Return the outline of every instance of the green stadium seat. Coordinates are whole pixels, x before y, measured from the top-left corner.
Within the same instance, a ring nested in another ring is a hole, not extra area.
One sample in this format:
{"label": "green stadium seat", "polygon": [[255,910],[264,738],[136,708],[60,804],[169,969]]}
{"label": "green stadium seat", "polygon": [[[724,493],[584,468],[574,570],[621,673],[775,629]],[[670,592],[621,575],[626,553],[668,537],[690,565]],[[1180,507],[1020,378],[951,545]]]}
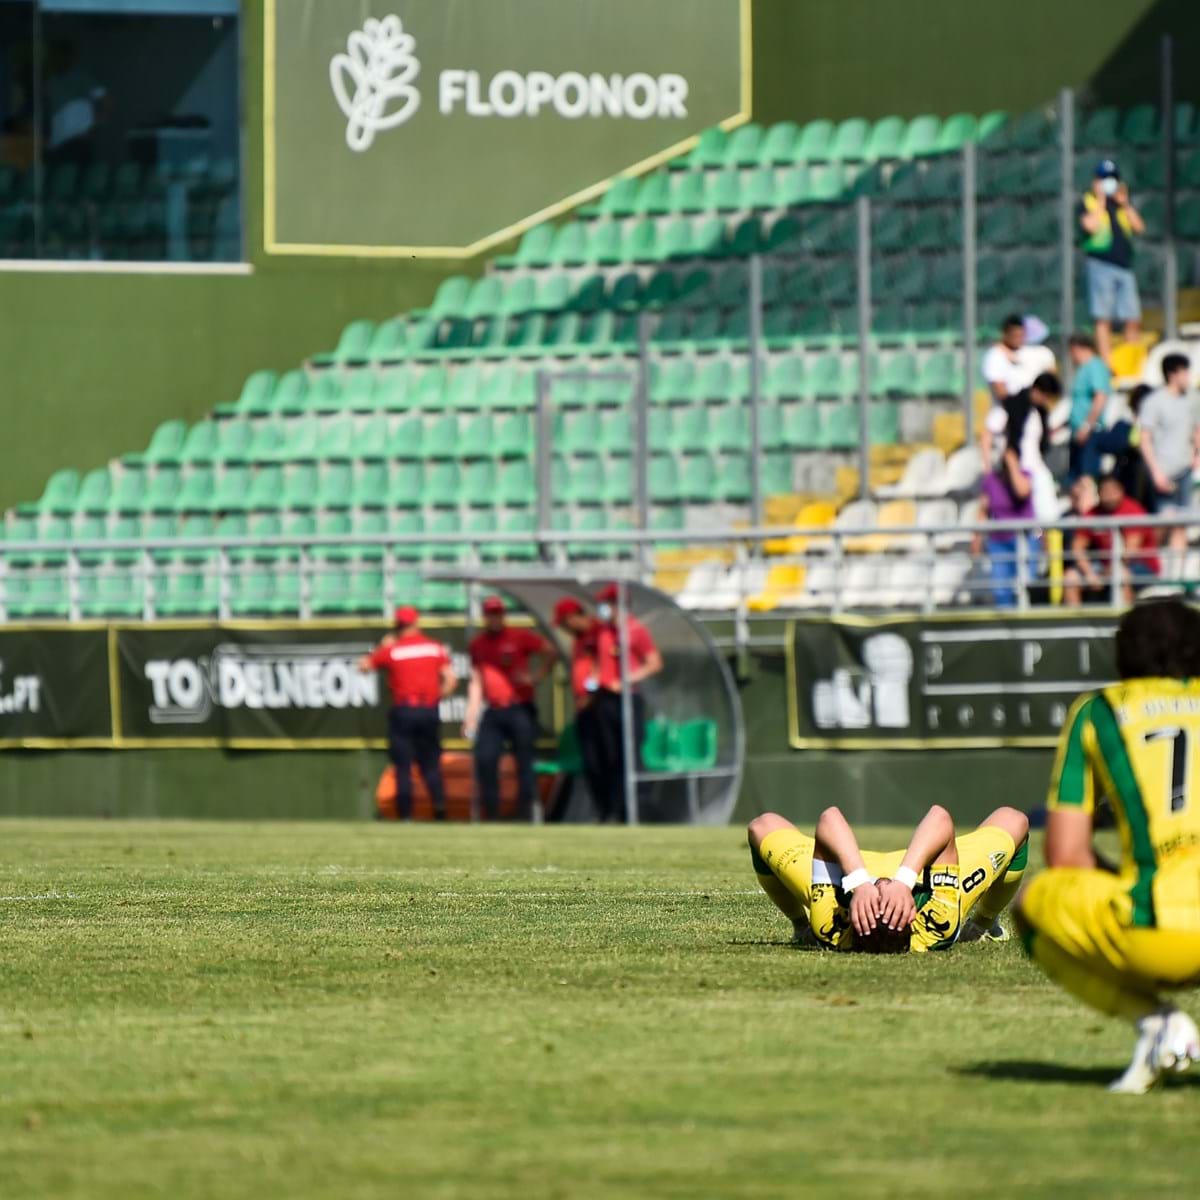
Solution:
{"label": "green stadium seat", "polygon": [[806,372],[804,380],[804,398],[840,397],[841,393],[842,374],[840,357],[834,353],[826,353],[816,357]]}
{"label": "green stadium seat", "polygon": [[497,470],[495,463],[489,459],[473,460],[460,467],[461,477],[460,487],[462,500],[466,505],[474,507],[491,507],[494,503]]}
{"label": "green stadium seat", "polygon": [[916,356],[910,352],[902,352],[889,355],[885,360],[881,378],[881,387],[886,394],[898,397],[912,397],[919,394],[919,377]]}
{"label": "green stadium seat", "polygon": [[233,407],[244,413],[258,415],[271,411],[273,395],[279,380],[277,372],[270,370],[259,370],[249,376],[243,386],[238,400]]}
{"label": "green stadium seat", "polygon": [[587,249],[588,239],[586,226],[578,222],[571,222],[560,228],[555,238],[551,254],[551,264],[562,266],[577,266],[588,262]]}
{"label": "green stadium seat", "polygon": [[764,165],[783,165],[791,163],[795,158],[796,143],[800,128],[794,121],[785,121],[771,125],[765,132],[759,146],[758,161]]}
{"label": "green stadium seat", "polygon": [[845,187],[844,171],[840,161],[810,166],[808,176],[808,201],[812,203],[834,203],[842,200]]}
{"label": "green stadium seat", "polygon": [[743,502],[749,500],[752,491],[750,458],[745,454],[727,454],[722,457],[716,470],[715,481],[715,489],[708,494],[710,499],[714,496],[725,502]]}
{"label": "green stadium seat", "polygon": [[218,586],[215,574],[184,570],[167,572],[155,580],[156,610],[163,616],[216,616],[219,606]]}
{"label": "green stadium seat", "polygon": [[895,445],[900,442],[899,405],[892,402],[871,403],[868,409],[868,438],[871,445]]}
{"label": "green stadium seat", "polygon": [[804,359],[797,356],[773,356],[768,362],[763,381],[764,394],[768,397],[775,399],[799,397],[802,393],[804,374]]}
{"label": "green stadium seat", "polygon": [[793,159],[797,162],[812,162],[823,161],[827,158],[834,131],[833,123],[825,119],[816,119],[805,124],[797,136],[793,146]]}
{"label": "green stadium seat", "polygon": [[842,161],[861,161],[865,156],[870,128],[867,121],[861,118],[849,118],[841,122],[836,129],[829,150],[829,155],[832,159]]}
{"label": "green stadium seat", "polygon": [[695,719],[675,725],[670,770],[687,772],[708,770],[716,766],[718,754],[718,732],[717,723],[710,719]]}
{"label": "green stadium seat", "polygon": [[903,118],[893,115],[882,118],[873,125],[862,156],[869,162],[897,158],[901,156],[905,126]]}
{"label": "green stadium seat", "polygon": [[612,220],[600,219],[592,224],[588,232],[587,263],[603,266],[615,265],[624,261],[625,244],[624,240],[623,225]]}
{"label": "green stadium seat", "polygon": [[367,363],[371,341],[375,331],[375,322],[364,319],[354,321],[345,327],[333,352],[313,356],[313,365],[363,365]]}
{"label": "green stadium seat", "polygon": [[963,391],[962,369],[953,351],[942,351],[930,355],[921,368],[919,388],[922,394],[932,397],[958,397]]}
{"label": "green stadium seat", "polygon": [[178,459],[187,433],[187,425],[183,420],[174,419],[161,423],[153,433],[146,451],[142,454],[131,454],[124,457],[122,461],[130,463],[146,462],[153,463]]}
{"label": "green stadium seat", "polygon": [[723,161],[726,166],[753,166],[759,162],[764,134],[762,127],[755,123],[749,123],[735,129],[727,140]]}
{"label": "green stadium seat", "polygon": [[318,471],[315,462],[293,462],[287,467],[282,498],[282,506],[288,509],[300,511],[312,509],[315,505],[318,485]]}
{"label": "green stadium seat", "polygon": [[625,217],[633,215],[635,202],[641,181],[636,177],[621,177],[612,182],[596,207],[597,215],[604,217]]}
{"label": "green stadium seat", "polygon": [[1021,234],[1022,210],[1015,205],[1006,203],[998,203],[985,206],[979,220],[978,229],[979,242],[986,246],[1009,247],[1016,245]]}
{"label": "green stadium seat", "polygon": [[67,581],[62,571],[39,571],[26,576],[9,578],[4,584],[12,598],[8,605],[10,615],[17,618],[65,618],[69,612]]}
{"label": "green stadium seat", "polygon": [[699,171],[686,171],[674,175],[671,187],[668,211],[679,214],[697,214],[706,210],[708,206],[706,175]]}
{"label": "green stadium seat", "polygon": [[724,165],[727,152],[728,135],[719,127],[708,127],[700,134],[697,143],[686,157],[686,165],[693,169],[715,168]]}
{"label": "green stadium seat", "polygon": [[519,267],[538,267],[550,265],[554,239],[556,235],[556,228],[549,224],[542,224],[532,228],[524,234],[512,264]]}
{"label": "green stadium seat", "polygon": [[761,479],[761,487],[764,495],[785,494],[794,493],[793,456],[789,451],[767,452],[764,458]]}
{"label": "green stadium seat", "polygon": [[[457,509],[441,508],[426,515],[425,532],[427,536],[445,536],[456,535],[461,532],[461,521]],[[461,556],[461,547],[448,542],[434,543],[427,542],[423,549],[423,556],[427,559],[438,561],[457,561]]]}
{"label": "green stadium seat", "polygon": [[[683,458],[681,467],[678,473],[677,498],[684,500],[703,503],[709,502],[716,498],[716,466],[711,456],[707,454],[691,454]],[[657,494],[652,484],[651,495],[654,499],[666,498]]]}
{"label": "green stadium seat", "polygon": [[[418,508],[413,507],[391,512],[388,516],[389,531],[394,538],[418,538],[424,531],[424,516]],[[395,541],[392,547],[394,557],[403,561],[416,561],[421,557],[422,549],[419,541]]]}
{"label": "green stadium seat", "polygon": [[[660,502],[673,502],[680,499],[679,474],[674,458],[668,455],[652,455],[647,466],[647,476],[650,499]],[[628,461],[619,459],[614,462]]]}
{"label": "green stadium seat", "polygon": [[387,505],[389,494],[389,476],[387,464],[381,461],[368,461],[355,473],[353,489],[353,505],[365,509],[382,509]]}
{"label": "green stadium seat", "polygon": [[901,156],[907,158],[930,155],[935,152],[940,131],[940,121],[937,116],[926,114],[912,119],[907,126],[901,148]]}
{"label": "green stadium seat", "polygon": [[74,511],[80,483],[80,473],[72,469],[60,469],[51,476],[36,506],[37,511],[44,513],[70,513]]}
{"label": "green stadium seat", "polygon": [[1009,120],[1009,114],[1002,110],[993,110],[980,117],[976,135],[978,140],[986,152],[1003,141]]}
{"label": "green stadium seat", "polygon": [[461,490],[459,469],[457,463],[450,461],[433,461],[428,464],[424,476],[423,498],[426,504],[436,506],[455,506],[460,502]]}
{"label": "green stadium seat", "polygon": [[214,461],[217,445],[217,423],[211,420],[203,420],[190,428],[179,452],[179,460],[185,463],[201,463]]}
{"label": "green stadium seat", "polygon": [[450,317],[459,317],[465,313],[470,296],[473,283],[468,277],[455,275],[444,279],[439,285],[427,315],[432,318],[441,320]]}
{"label": "green stadium seat", "polygon": [[355,549],[347,542],[348,535],[352,532],[353,522],[348,505],[317,514],[315,536],[337,538],[339,542],[315,547],[313,551],[313,558],[319,561],[346,561],[353,557]]}
{"label": "green stadium seat", "polygon": [[536,497],[536,484],[532,465],[530,461],[525,459],[518,459],[503,463],[498,474],[496,490],[496,502],[501,505],[512,507],[519,507],[533,504]]}
{"label": "green stadium seat", "polygon": [[726,168],[709,177],[707,183],[706,195],[707,199],[706,209],[727,212],[731,212],[743,207],[741,177],[740,172],[734,168]]}
{"label": "green stadium seat", "polygon": [[977,137],[979,128],[976,118],[972,113],[959,112],[948,117],[943,124],[938,134],[935,145],[935,152],[940,153],[951,154],[959,152],[965,143],[973,140]]}
{"label": "green stadium seat", "polygon": [[1080,115],[1076,125],[1076,146],[1097,150],[1116,150],[1119,138],[1120,110],[1114,107],[1101,107],[1086,116]]}
{"label": "green stadium seat", "polygon": [[[357,509],[352,516],[352,529],[355,536],[365,536],[369,537],[382,536],[389,534],[387,514],[383,507],[368,507]],[[378,562],[384,558],[384,546],[379,543],[370,544],[358,543],[353,548],[362,562]]]}
{"label": "green stadium seat", "polygon": [[641,181],[634,207],[634,215],[642,217],[663,215],[669,212],[672,206],[671,194],[672,190],[670,177],[664,172],[655,172],[644,177]]}
{"label": "green stadium seat", "polygon": [[76,493],[74,507],[75,511],[81,513],[102,513],[108,510],[112,496],[112,483],[108,468],[102,467],[88,472],[83,478]]}
{"label": "green stadium seat", "polygon": [[[247,521],[247,536],[264,539],[282,536],[282,523],[278,511],[251,511]],[[271,547],[260,547],[250,551],[249,556],[252,560],[271,562],[287,557],[295,557],[294,552]],[[280,489],[282,484],[280,474]],[[259,507],[266,509],[266,505]]]}
{"label": "green stadium seat", "polygon": [[407,318],[399,317],[382,322],[376,329],[367,348],[367,357],[372,364],[398,363],[404,360],[407,355],[420,349],[424,344],[422,339],[428,323],[410,323]]}
{"label": "green stadium seat", "polygon": [[[174,511],[183,494],[181,490],[181,470],[178,465],[171,463],[160,463],[151,475],[145,477],[147,482],[142,495],[140,507],[147,511],[168,512]],[[203,488],[206,494],[211,491],[211,468],[200,468],[194,472],[197,481],[193,488],[198,491]]]}
{"label": "green stadium seat", "polygon": [[294,369],[285,373],[279,380],[270,398],[266,412],[287,416],[297,415],[305,411],[307,393],[309,385],[307,376],[303,370]]}
{"label": "green stadium seat", "polygon": [[555,492],[555,497],[564,499],[573,504],[594,505],[602,503],[604,498],[604,479],[603,460],[595,457],[573,459],[567,472],[565,487]]}
{"label": "green stadium seat", "polygon": [[833,406],[823,423],[821,442],[822,448],[830,450],[848,450],[856,448],[859,443],[859,417],[857,405],[841,402]]}

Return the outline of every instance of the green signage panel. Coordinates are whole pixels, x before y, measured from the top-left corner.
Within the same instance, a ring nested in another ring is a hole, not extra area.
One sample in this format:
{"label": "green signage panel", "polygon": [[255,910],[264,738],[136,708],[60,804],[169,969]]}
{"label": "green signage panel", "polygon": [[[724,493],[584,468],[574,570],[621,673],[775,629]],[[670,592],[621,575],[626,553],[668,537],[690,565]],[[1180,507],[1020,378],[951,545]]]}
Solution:
{"label": "green signage panel", "polygon": [[102,627],[51,628],[9,627],[0,629],[0,747],[49,748],[111,744],[112,715],[107,631]]}
{"label": "green signage panel", "polygon": [[720,124],[729,128],[750,119],[750,0],[325,0],[266,0],[265,81],[265,238],[268,253],[470,257],[595,195],[615,173],[645,170],[688,148],[703,129]]}
{"label": "green signage panel", "polygon": [[795,620],[788,646],[790,741],[797,748],[868,748],[919,749],[1054,745],[1072,701],[1082,692],[1105,685],[1116,678],[1113,638],[1116,616],[1041,614],[1032,617],[860,618]]}

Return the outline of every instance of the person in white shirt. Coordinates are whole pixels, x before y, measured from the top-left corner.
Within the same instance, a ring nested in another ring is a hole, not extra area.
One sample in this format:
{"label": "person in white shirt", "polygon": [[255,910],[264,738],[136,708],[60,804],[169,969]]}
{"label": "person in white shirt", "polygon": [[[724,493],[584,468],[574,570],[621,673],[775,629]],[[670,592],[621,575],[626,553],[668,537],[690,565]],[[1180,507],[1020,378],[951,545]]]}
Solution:
{"label": "person in white shirt", "polygon": [[1050,413],[1062,394],[1062,384],[1055,373],[1044,372],[1036,377],[1029,386],[1009,396],[1001,406],[993,407],[988,417],[987,430],[1000,449],[1011,445],[1017,450],[1021,469],[1028,475],[1032,483],[1032,497],[1035,517],[1040,521],[1053,522],[1060,513],[1054,479],[1043,457],[1044,450],[1049,443],[1048,436]]}
{"label": "person in white shirt", "polygon": [[1004,426],[1003,407],[1007,399],[1029,387],[1038,373],[1042,357],[1037,348],[1026,346],[1026,321],[1021,315],[1011,314],[1002,323],[1000,340],[987,351],[982,362],[982,374],[992,396],[992,408],[980,436],[982,454],[985,465],[989,467],[1000,448],[993,443],[995,434],[1002,431]]}

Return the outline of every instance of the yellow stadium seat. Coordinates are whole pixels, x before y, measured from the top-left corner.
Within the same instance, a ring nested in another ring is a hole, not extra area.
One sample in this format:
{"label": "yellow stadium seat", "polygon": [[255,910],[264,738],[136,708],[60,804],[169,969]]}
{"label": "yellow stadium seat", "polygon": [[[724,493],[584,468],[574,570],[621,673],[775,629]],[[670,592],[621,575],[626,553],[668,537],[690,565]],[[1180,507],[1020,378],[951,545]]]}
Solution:
{"label": "yellow stadium seat", "polygon": [[1141,381],[1148,353],[1145,345],[1140,342],[1123,342],[1113,347],[1110,358],[1110,366],[1113,376],[1119,381]]}
{"label": "yellow stadium seat", "polygon": [[804,584],[806,569],[799,565],[777,565],[770,568],[764,590],[747,601],[750,611],[769,612],[780,606],[787,606],[799,603]]}
{"label": "yellow stadium seat", "polygon": [[877,517],[877,531],[846,539],[844,544],[847,551],[855,552],[878,553],[900,548],[908,541],[908,535],[894,535],[887,533],[888,529],[911,527],[916,524],[916,506],[914,501],[907,499],[899,499],[885,502],[879,509]]}
{"label": "yellow stadium seat", "polygon": [[[807,504],[797,513],[793,524],[798,529],[815,529],[826,528],[834,523],[837,511],[836,507],[831,501],[815,501]],[[802,554],[808,547],[811,539],[804,535],[797,535],[786,538],[772,539],[763,544],[766,554],[787,555]]]}

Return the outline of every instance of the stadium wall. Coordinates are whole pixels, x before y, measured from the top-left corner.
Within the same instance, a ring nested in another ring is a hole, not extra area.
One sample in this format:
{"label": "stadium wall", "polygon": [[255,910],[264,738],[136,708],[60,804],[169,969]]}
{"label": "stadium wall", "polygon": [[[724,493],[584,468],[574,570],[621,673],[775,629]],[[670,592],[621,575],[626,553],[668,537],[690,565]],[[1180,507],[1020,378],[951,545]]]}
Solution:
{"label": "stadium wall", "polygon": [[[203,749],[9,750],[0,753],[0,816],[32,815],[146,817],[361,819],[372,814],[374,789],[387,758],[378,750],[227,751]],[[975,821],[1002,803],[1036,806],[1044,795],[1050,768],[1050,751],[1039,749],[894,751],[790,750],[786,695],[789,686],[787,658],[782,648],[755,653],[741,690],[747,737],[746,771],[735,822],[770,808],[799,821],[812,821],[827,804],[836,803],[855,819],[914,821],[933,802],[943,803],[961,822]]]}
{"label": "stadium wall", "polygon": [[[248,268],[225,274],[60,270],[0,270],[0,362],[4,371],[0,402],[9,450],[0,476],[0,507],[35,497],[54,468],[69,465],[85,470],[145,444],[155,424],[170,417],[198,419],[218,403],[234,399],[246,374],[260,367],[284,368],[334,343],[341,327],[356,316],[385,317],[430,300],[440,279],[453,271],[480,271],[482,263],[265,256],[263,252],[262,193],[262,4],[244,4],[244,190]],[[875,0],[754,0],[754,118],[763,122],[810,117],[1027,108],[1048,99],[1057,86],[1091,84],[1095,99],[1155,98],[1151,78],[1140,84],[1157,31],[1170,27],[1193,38],[1180,0],[1058,0],[1052,5],[1024,0],[1002,5],[925,0],[886,5]],[[1127,46],[1140,47],[1132,73],[1124,60]]]}

